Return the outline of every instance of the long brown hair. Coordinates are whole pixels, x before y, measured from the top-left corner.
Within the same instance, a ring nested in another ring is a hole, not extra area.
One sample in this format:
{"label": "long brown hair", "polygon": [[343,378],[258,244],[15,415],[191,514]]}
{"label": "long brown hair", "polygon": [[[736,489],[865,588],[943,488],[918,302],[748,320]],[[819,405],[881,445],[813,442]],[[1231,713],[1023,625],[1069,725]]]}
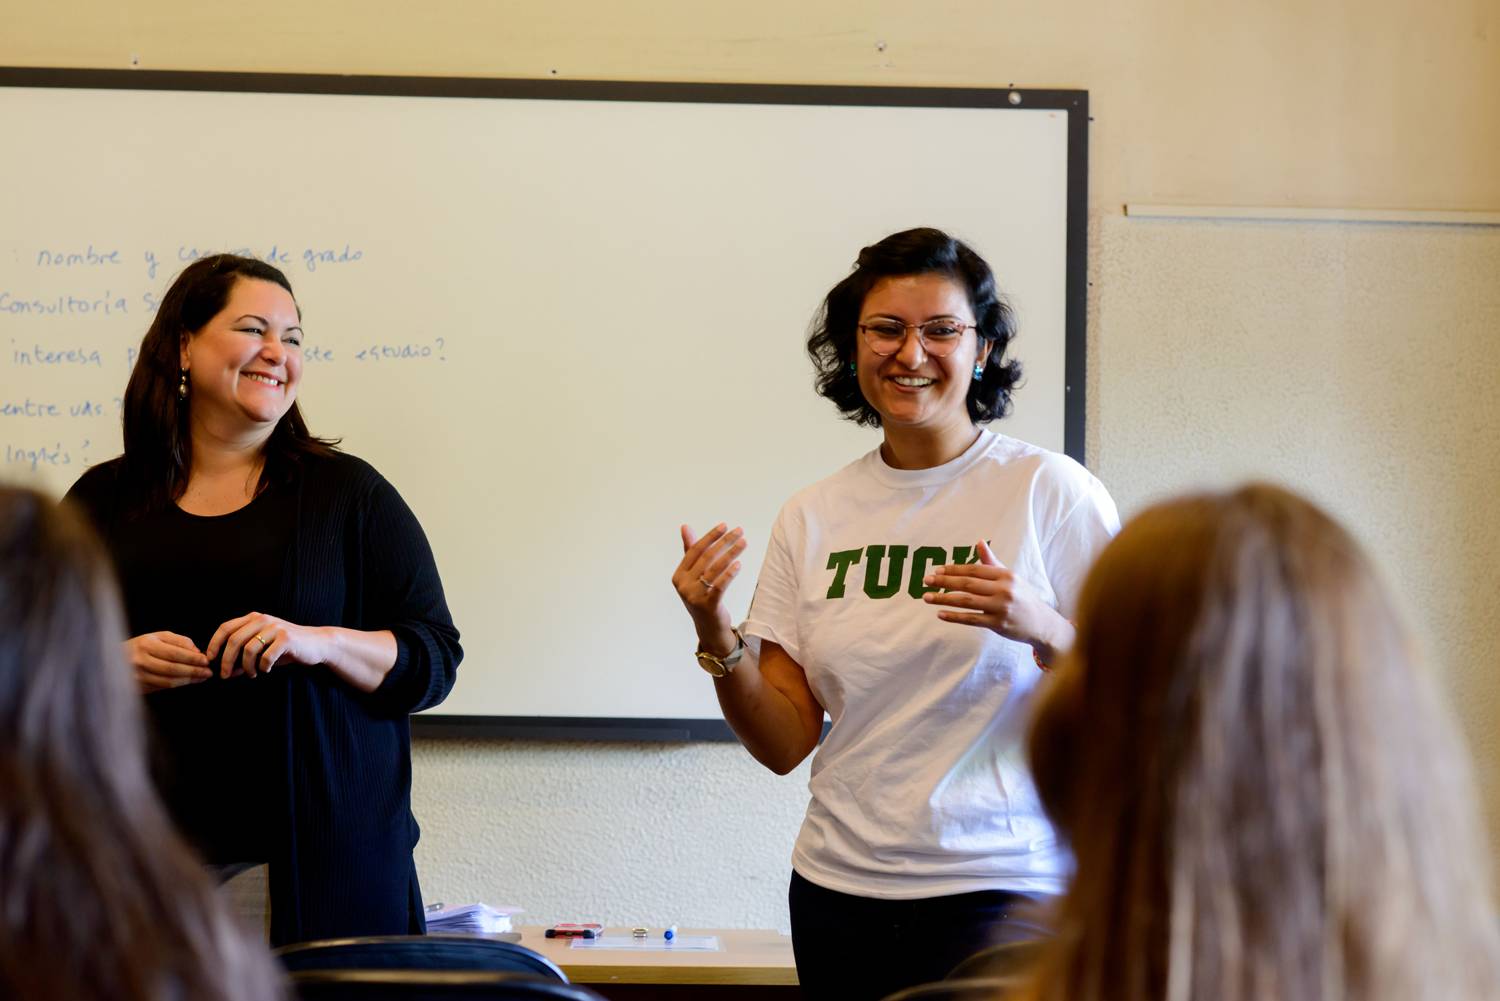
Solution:
{"label": "long brown hair", "polygon": [[1401,1001],[1500,997],[1500,950],[1488,868],[1467,759],[1452,723],[1416,661],[1392,602],[1357,543],[1325,513],[1284,489],[1254,484],[1227,494],[1195,496],[1158,505],[1136,518],[1104,552],[1083,588],[1076,649],[1049,684],[1034,719],[1029,752],[1042,801],[1077,857],[1076,877],[1059,910],[1059,934],[1042,959],[1032,997],[1073,1001]]}
{"label": "long brown hair", "polygon": [[148,780],[141,713],[123,654],[123,615],[101,547],[80,518],[30,491],[0,487],[0,733],[0,935],[0,996],[51,1001],[157,1001],[177,997],[220,1001],[260,1001],[282,997],[280,974],[265,947],[249,940],[226,911],[210,881],[173,829]]}
{"label": "long brown hair", "polygon": [[[234,285],[243,279],[273,282],[295,298],[289,281],[280,269],[257,259],[221,253],[194,261],[179,274],[164,296],[145,335],[123,397],[122,410],[124,449],[122,472],[126,512],[137,514],[166,507],[185,492],[192,466],[192,447],[189,417],[193,399],[178,397],[180,350],[183,339],[197,333],[225,307]],[[289,477],[299,456],[330,454],[339,441],[313,437],[297,403],[293,403],[265,443],[265,458],[258,490]]]}

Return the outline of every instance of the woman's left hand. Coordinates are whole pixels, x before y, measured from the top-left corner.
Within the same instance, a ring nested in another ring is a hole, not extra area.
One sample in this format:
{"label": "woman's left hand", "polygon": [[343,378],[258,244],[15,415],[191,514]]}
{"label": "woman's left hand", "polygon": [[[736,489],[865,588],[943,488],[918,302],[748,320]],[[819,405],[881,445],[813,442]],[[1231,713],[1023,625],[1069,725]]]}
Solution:
{"label": "woman's left hand", "polygon": [[925,602],[946,607],[937,614],[940,619],[961,624],[986,627],[1006,638],[1031,645],[1043,662],[1050,664],[1055,656],[1071,647],[1074,632],[1071,624],[1036,594],[1034,590],[995,557],[987,543],[980,541],[977,548],[979,563],[940,566],[924,577],[923,585],[944,589],[923,594]]}
{"label": "woman's left hand", "polygon": [[267,614],[252,612],[223,623],[216,631],[204,651],[210,662],[222,651],[220,666],[221,677],[226,678],[239,670],[253,678],[260,672],[269,673],[278,663],[285,662],[311,666],[324,663],[328,655],[328,645],[324,629],[299,625]]}

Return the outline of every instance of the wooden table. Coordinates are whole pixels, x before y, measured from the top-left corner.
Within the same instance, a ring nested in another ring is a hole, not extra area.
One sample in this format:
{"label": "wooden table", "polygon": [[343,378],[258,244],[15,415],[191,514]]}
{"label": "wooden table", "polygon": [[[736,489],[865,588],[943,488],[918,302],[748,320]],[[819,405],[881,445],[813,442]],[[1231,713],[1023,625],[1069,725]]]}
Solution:
{"label": "wooden table", "polygon": [[[800,998],[790,937],[768,930],[681,928],[681,936],[718,935],[721,948],[718,952],[694,951],[678,952],[572,948],[566,939],[546,939],[542,927],[520,927],[521,944],[550,958],[574,982],[586,985],[606,996],[621,1001],[642,1001],[653,998],[713,1001],[746,1001],[772,998],[789,1001]],[[630,937],[630,928],[606,928],[605,935]]]}

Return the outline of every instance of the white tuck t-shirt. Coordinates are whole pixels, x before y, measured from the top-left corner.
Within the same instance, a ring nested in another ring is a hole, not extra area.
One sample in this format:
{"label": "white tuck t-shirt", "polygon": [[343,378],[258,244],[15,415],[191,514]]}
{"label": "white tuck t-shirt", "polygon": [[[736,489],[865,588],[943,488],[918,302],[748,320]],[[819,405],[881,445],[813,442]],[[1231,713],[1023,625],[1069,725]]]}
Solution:
{"label": "white tuck t-shirt", "polygon": [[1094,558],[1120,526],[1116,507],[1100,482],[1072,459],[983,429],[972,446],[950,463],[925,470],[899,470],[886,465],[878,449],[792,497],[778,515],[743,632],[755,657],[761,640],[778,642],[803,669],[812,690],[831,718],[831,729],[812,761],[809,805],[793,854],[793,866],[804,878],[829,889],[872,898],[919,898],[988,889],[1060,893],[1069,863],[1041,809],[1025,764],[1023,741],[1029,697],[1040,675],[1029,646],[1002,638],[987,628],[943,622],[922,598],[922,576],[938,565],[976,561],[976,540],[985,539],[998,558],[1066,617],[1072,617],[1080,586]]}

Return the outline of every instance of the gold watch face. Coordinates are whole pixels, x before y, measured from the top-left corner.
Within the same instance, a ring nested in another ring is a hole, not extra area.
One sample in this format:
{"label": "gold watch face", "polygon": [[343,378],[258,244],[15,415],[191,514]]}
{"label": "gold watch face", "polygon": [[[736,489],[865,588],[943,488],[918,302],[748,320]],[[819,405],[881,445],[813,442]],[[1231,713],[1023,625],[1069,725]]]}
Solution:
{"label": "gold watch face", "polygon": [[712,677],[719,678],[726,676],[729,672],[720,659],[711,654],[699,650],[695,655],[701,667]]}

